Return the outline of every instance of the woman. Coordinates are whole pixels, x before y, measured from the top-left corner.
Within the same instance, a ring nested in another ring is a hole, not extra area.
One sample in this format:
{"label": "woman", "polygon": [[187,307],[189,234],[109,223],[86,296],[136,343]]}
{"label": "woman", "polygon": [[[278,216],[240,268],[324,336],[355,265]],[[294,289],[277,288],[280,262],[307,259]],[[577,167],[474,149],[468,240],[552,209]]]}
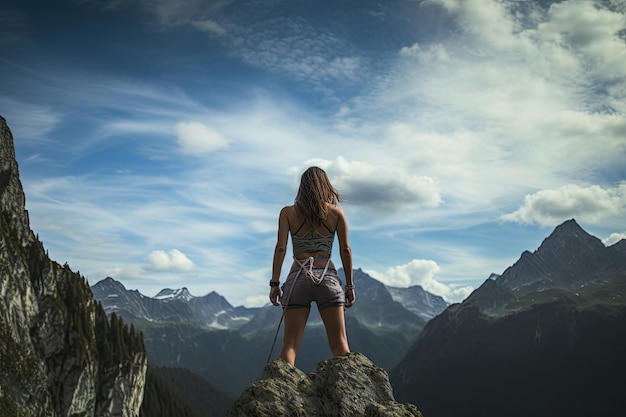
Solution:
{"label": "woman", "polygon": [[[301,344],[310,309],[310,302],[315,300],[325,327],[330,349],[335,356],[350,352],[347,340],[344,316],[344,307],[351,307],[356,299],[352,277],[352,258],[346,219],[342,209],[337,205],[341,199],[339,194],[331,184],[325,172],[321,168],[311,167],[302,174],[300,186],[294,204],[283,208],[279,216],[278,236],[274,254],[269,299],[276,306],[283,304],[285,327],[280,357],[294,367],[296,356]],[[345,293],[342,289],[335,267],[330,258],[335,233],[338,239],[341,259],[346,278]],[[288,277],[282,288],[282,297],[279,281],[289,235],[291,235],[294,259]]]}

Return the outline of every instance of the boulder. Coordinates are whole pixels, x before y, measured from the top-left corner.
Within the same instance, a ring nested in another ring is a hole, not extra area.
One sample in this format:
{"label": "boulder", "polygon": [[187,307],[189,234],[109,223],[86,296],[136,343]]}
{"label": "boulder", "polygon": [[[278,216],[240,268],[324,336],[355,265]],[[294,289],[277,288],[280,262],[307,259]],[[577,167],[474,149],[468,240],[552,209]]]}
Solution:
{"label": "boulder", "polygon": [[302,416],[313,417],[317,416],[332,417],[396,417],[423,416],[414,404],[400,404],[395,401],[387,372],[382,368],[375,365],[363,354],[356,352],[348,354],[328,359],[319,363],[316,372],[307,374],[280,359],[275,360],[267,364],[261,378],[250,384],[228,410],[227,417]]}

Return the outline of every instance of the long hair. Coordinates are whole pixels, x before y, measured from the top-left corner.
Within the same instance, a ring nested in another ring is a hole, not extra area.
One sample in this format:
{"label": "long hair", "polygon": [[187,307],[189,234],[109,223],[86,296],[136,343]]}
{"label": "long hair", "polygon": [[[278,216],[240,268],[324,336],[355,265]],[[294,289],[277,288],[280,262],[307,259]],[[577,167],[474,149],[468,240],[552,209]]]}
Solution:
{"label": "long hair", "polygon": [[339,193],[331,184],[325,171],[318,167],[313,166],[307,169],[302,175],[299,189],[294,204],[297,210],[304,216],[305,220],[311,228],[315,229],[323,223],[329,213],[328,203],[333,204],[339,203],[342,199]]}

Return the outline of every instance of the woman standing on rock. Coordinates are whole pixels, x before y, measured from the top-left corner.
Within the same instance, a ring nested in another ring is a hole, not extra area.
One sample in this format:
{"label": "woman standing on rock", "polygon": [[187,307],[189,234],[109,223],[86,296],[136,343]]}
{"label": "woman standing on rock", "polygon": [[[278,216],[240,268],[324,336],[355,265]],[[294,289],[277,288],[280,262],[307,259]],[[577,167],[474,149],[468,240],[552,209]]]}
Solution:
{"label": "woman standing on rock", "polygon": [[[350,352],[347,340],[344,316],[344,307],[351,307],[356,299],[352,277],[352,256],[348,238],[347,222],[343,210],[337,205],[341,199],[339,194],[331,184],[324,170],[317,167],[311,167],[302,174],[300,186],[294,204],[283,208],[279,214],[278,236],[273,259],[272,278],[270,282],[270,301],[276,306],[283,304],[285,326],[280,358],[293,365],[302,340],[309,314],[311,301],[315,301],[326,330],[329,345],[333,355],[338,356]],[[334,265],[330,258],[335,233],[338,239],[341,259],[346,279],[345,294],[341,287],[341,283]],[[294,259],[289,274],[281,292],[279,281],[289,235],[291,235]]]}

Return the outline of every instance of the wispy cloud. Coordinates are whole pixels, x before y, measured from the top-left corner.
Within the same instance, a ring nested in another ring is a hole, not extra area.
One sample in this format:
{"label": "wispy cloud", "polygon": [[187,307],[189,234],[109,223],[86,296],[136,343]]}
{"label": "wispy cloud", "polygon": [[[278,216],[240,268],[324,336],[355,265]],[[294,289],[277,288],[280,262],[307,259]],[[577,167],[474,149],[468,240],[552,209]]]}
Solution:
{"label": "wispy cloud", "polygon": [[61,114],[50,106],[33,104],[11,99],[0,97],[0,111],[5,119],[9,120],[12,126],[16,127],[12,129],[14,135],[23,141],[35,146],[44,142],[50,142],[48,135],[51,131],[57,127],[61,121]]}
{"label": "wispy cloud", "polygon": [[[396,285],[420,284],[452,299],[464,296],[470,284],[504,269],[514,255],[503,258],[499,248],[513,245],[511,236],[491,247],[475,228],[510,231],[519,225],[546,227],[571,217],[603,229],[605,236],[623,232],[620,220],[625,213],[623,177],[626,128],[626,88],[623,2],[572,1],[555,3],[460,0],[433,0],[403,4],[413,12],[435,16],[440,29],[434,36],[413,35],[421,28],[405,25],[394,43],[358,39],[364,32],[345,25],[333,25],[299,15],[299,9],[277,14],[265,5],[232,1],[172,0],[120,2],[96,1],[112,18],[126,7],[140,8],[147,35],[166,35],[173,45],[182,32],[194,70],[179,64],[178,54],[164,65],[163,55],[139,54],[120,72],[63,64],[50,67],[1,61],[10,77],[0,108],[15,133],[32,223],[56,260],[70,260],[93,278],[113,273],[151,288],[169,280],[201,291],[208,286],[237,302],[260,302],[264,295],[279,209],[294,199],[299,175],[306,166],[316,164],[326,169],[337,188],[347,196],[345,207],[355,239],[357,265]],[[380,10],[363,14],[383,26],[389,17]],[[218,88],[228,78],[238,88]],[[212,68],[214,56],[226,64]],[[464,234],[474,236],[473,242],[460,241]]]}

